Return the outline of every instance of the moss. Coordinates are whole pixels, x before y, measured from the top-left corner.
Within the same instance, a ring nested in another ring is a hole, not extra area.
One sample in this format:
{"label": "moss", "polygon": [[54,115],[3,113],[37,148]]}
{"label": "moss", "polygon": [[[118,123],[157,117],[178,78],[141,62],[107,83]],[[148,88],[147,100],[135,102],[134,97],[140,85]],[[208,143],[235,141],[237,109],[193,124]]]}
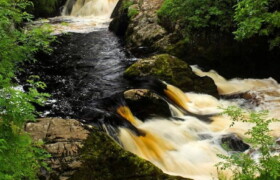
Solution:
{"label": "moss", "polygon": [[185,57],[186,55],[186,50],[188,46],[189,40],[187,39],[183,39],[185,40],[181,40],[174,44],[171,44],[167,47],[166,52],[170,53],[172,55],[179,57]]}
{"label": "moss", "polygon": [[149,58],[143,59],[138,61],[132,65],[125,71],[124,76],[128,78],[133,78],[141,76],[153,76],[160,79],[165,81],[180,88],[184,91],[193,91],[203,93],[207,93],[218,97],[217,87],[212,79],[208,77],[199,77],[192,72],[192,70],[187,63],[175,57],[168,54],[159,54],[161,55],[156,55]]}
{"label": "moss", "polygon": [[122,149],[122,147],[120,146],[105,134],[101,132],[95,130],[89,137],[86,141],[84,147],[81,152],[81,157],[83,161],[82,168],[75,173],[71,179],[74,180],[114,180],[137,179],[141,180],[145,179],[149,179],[153,180],[156,179],[160,180],[165,179],[183,179],[185,178],[170,176],[165,174],[159,169],[149,162],[142,159],[133,154]]}
{"label": "moss", "polygon": [[135,8],[132,7],[128,9],[128,17],[131,18],[135,17],[138,13],[139,15],[139,10]]}
{"label": "moss", "polygon": [[191,81],[188,77],[193,75],[192,71],[188,65],[188,64],[181,60],[175,57],[171,56],[167,54],[160,54],[162,55],[157,55],[150,58],[141,60],[137,62],[128,68],[124,73],[125,77],[149,76],[154,76],[168,82],[181,88],[185,89],[184,85],[188,86],[193,85]]}

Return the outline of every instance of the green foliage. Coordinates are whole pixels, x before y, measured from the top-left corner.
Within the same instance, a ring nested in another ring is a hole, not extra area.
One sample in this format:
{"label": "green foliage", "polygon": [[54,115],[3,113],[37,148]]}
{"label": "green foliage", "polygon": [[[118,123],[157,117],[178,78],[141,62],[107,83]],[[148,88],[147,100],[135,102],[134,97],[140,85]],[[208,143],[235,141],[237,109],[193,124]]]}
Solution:
{"label": "green foliage", "polygon": [[127,9],[132,5],[135,3],[131,0],[124,0],[122,5],[122,9]]}
{"label": "green foliage", "polygon": [[234,19],[237,24],[237,30],[234,32],[236,39],[240,40],[253,37],[255,35],[266,36],[270,36],[271,40],[271,48],[275,47],[280,45],[280,11],[279,13],[280,7],[275,8],[274,0],[243,0],[238,2],[238,3],[235,7],[235,12]]}
{"label": "green foliage", "polygon": [[139,10],[135,8],[130,7],[128,10],[128,17],[131,18],[135,16],[139,13]]}
{"label": "green foliage", "polygon": [[236,39],[239,40],[250,38],[256,35],[263,36],[269,36],[271,48],[280,45],[280,3],[276,0],[240,0],[242,1],[229,0],[165,0],[162,6],[158,12],[158,15],[161,23],[170,22],[174,26],[179,24],[185,32],[181,33],[186,37],[194,34],[194,32],[203,32],[214,31],[234,33]]}
{"label": "green foliage", "polygon": [[199,29],[203,29],[205,28],[210,29],[214,29],[224,31],[230,31],[232,27],[233,8],[231,8],[234,4],[235,0],[203,0],[205,1],[199,0],[165,0],[162,6],[158,12],[158,16],[164,21],[165,19],[169,19],[175,23],[180,23],[188,34],[192,30]]}
{"label": "green foliage", "polygon": [[[246,117],[245,113],[240,109],[236,107],[230,107],[225,109],[224,113],[228,115],[233,119],[232,127],[236,121],[249,122],[255,125],[249,130],[245,133],[250,137],[244,140],[249,144],[250,144],[252,149],[258,152],[261,156],[257,160],[252,157],[252,155],[245,153],[235,153],[228,156],[224,155],[217,155],[226,161],[217,164],[218,170],[220,172],[227,169],[234,173],[232,179],[237,180],[250,180],[254,179],[263,180],[263,179],[276,180],[280,178],[280,155],[272,155],[271,150],[275,146],[276,146],[274,138],[269,135],[270,131],[268,127],[271,122],[276,121],[275,119],[266,119],[267,112],[252,112],[249,117]],[[225,175],[223,177],[219,179],[225,179]]]}
{"label": "green foliage", "polygon": [[20,70],[20,65],[26,61],[35,61],[34,54],[40,50],[50,52],[49,43],[54,40],[54,37],[49,35],[50,31],[48,27],[26,29],[22,23],[31,21],[32,15],[25,12],[25,9],[32,4],[25,0],[0,0],[0,86],[0,170],[0,179],[12,179],[10,180],[27,178],[28,179],[36,179],[36,174],[41,166],[45,166],[45,164],[40,161],[48,156],[40,149],[41,144],[34,144],[29,136],[23,131],[23,127],[26,122],[35,119],[35,109],[33,104],[42,104],[48,96],[47,94],[43,94],[38,92],[37,88],[45,88],[45,84],[39,81],[37,76],[30,77],[29,83],[30,88],[25,92],[16,87],[19,86],[14,81],[15,73]]}

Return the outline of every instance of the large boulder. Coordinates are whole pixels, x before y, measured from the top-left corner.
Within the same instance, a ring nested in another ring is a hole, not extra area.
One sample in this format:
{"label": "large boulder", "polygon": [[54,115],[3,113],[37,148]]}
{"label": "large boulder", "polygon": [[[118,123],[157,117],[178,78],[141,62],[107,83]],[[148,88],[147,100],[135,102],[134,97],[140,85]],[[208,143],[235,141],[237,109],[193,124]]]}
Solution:
{"label": "large boulder", "polygon": [[210,94],[217,97],[218,95],[217,88],[214,82],[211,78],[207,77],[200,77],[194,74],[192,70],[188,64],[181,60],[173,56],[166,54],[156,55],[151,57],[139,60],[128,68],[126,70],[124,74],[125,77],[130,78],[149,76],[152,76],[160,79],[178,87],[184,91],[191,91]]}
{"label": "large boulder", "polygon": [[186,178],[172,176],[165,174],[159,169],[149,162],[140,158],[133,154],[124,150],[121,146],[106,134],[94,128],[89,133],[81,123],[76,120],[71,119],[49,118],[42,118],[35,122],[30,122],[26,124],[25,131],[27,131],[35,141],[45,141],[44,147],[51,156],[47,161],[51,169],[50,173],[44,169],[40,172],[40,179],[57,180],[64,180],[68,179],[79,180],[89,180],[94,179],[99,180],[128,179],[162,179],[177,180],[184,179]]}

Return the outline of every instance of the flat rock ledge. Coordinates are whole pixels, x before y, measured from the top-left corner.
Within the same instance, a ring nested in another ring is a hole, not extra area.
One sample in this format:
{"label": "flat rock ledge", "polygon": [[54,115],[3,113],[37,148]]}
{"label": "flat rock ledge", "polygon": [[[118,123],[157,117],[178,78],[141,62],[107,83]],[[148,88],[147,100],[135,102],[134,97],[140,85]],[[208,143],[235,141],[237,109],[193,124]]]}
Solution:
{"label": "flat rock ledge", "polygon": [[42,118],[35,122],[31,122],[26,124],[25,129],[32,137],[36,141],[44,141],[44,148],[51,154],[51,158],[47,160],[47,162],[52,170],[52,171],[48,173],[42,169],[41,174],[41,179],[58,179],[62,180],[67,179],[73,175],[75,171],[81,167],[82,163],[79,157],[78,151],[83,147],[83,141],[87,139],[89,132],[82,127],[81,123],[76,120],[71,119],[49,118]]}

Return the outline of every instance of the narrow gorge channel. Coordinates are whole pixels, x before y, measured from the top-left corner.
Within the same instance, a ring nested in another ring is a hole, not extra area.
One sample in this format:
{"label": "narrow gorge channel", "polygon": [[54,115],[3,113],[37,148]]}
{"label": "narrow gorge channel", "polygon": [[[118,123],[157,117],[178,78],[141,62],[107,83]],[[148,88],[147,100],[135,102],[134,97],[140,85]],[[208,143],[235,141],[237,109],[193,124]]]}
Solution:
{"label": "narrow gorge channel", "polygon": [[[215,164],[222,160],[216,155],[232,153],[224,149],[222,145],[225,139],[235,139],[237,143],[232,151],[246,151],[249,146],[240,139],[247,137],[243,134],[253,125],[240,121],[230,128],[231,119],[225,115],[220,115],[222,107],[237,106],[253,111],[269,110],[269,118],[280,118],[280,85],[273,79],[238,79],[226,80],[214,71],[205,72],[196,66],[192,66],[193,72],[200,77],[207,76],[213,79],[218,88],[220,99],[207,94],[201,94],[194,92],[184,92],[174,86],[159,80],[140,79],[141,83],[136,85],[122,76],[125,69],[137,60],[122,45],[121,39],[108,30],[111,14],[118,0],[68,0],[63,10],[63,16],[48,19],[54,28],[54,34],[58,36],[59,42],[54,43],[54,51],[52,55],[38,54],[39,61],[29,67],[27,73],[23,76],[39,75],[48,86],[47,90],[52,96],[44,110],[43,116],[51,117],[76,118],[89,125],[98,126],[105,131],[125,149],[151,162],[168,174],[200,180],[218,179]],[[130,109],[128,104],[123,96],[124,92],[136,88],[149,89],[160,99],[167,104],[170,115],[166,117],[154,115],[143,119],[137,118]],[[276,138],[280,137],[280,122],[271,123],[272,135]],[[258,153],[254,152],[257,158]]]}

